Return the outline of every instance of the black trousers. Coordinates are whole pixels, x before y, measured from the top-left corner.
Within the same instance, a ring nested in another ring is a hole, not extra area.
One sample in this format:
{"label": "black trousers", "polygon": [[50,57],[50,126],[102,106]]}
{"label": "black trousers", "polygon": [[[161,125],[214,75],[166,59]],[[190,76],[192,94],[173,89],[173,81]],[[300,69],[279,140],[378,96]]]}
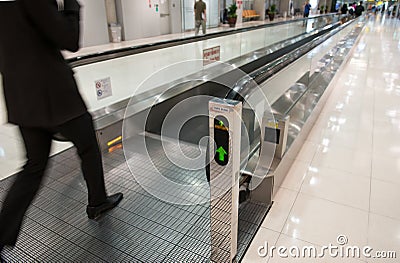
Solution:
{"label": "black trousers", "polygon": [[56,127],[44,128],[19,127],[25,146],[27,160],[22,170],[17,176],[4,201],[0,215],[0,244],[14,246],[16,242],[23,221],[23,217],[39,189],[45,171],[52,142],[53,134],[58,132],[74,144],[81,159],[81,167],[88,189],[88,205],[95,206],[100,204],[106,200],[106,195],[101,155],[97,142],[91,115],[88,112],[81,116]]}

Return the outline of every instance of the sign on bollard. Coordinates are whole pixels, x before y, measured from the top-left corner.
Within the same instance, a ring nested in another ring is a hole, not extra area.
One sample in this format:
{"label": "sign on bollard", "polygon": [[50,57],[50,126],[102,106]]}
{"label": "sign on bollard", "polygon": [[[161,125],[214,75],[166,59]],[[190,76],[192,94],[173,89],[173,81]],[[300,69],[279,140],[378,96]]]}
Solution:
{"label": "sign on bollard", "polygon": [[241,122],[242,110],[242,102],[222,99],[214,99],[209,102],[209,128],[211,140],[209,151],[209,156],[212,156],[210,163],[211,225],[211,262],[234,262],[237,254],[238,228],[239,181],[240,159]]}

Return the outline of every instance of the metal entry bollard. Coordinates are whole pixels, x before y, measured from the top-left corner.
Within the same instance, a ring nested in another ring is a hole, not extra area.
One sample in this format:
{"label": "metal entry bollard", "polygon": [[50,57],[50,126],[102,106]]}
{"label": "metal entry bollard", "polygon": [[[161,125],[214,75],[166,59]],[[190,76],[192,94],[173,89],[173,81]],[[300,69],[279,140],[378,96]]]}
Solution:
{"label": "metal entry bollard", "polygon": [[240,157],[241,122],[242,110],[242,103],[237,101],[221,99],[214,99],[209,102],[209,128],[211,140],[210,149],[210,175],[211,211],[211,262],[235,262],[237,253],[238,229],[239,182]]}
{"label": "metal entry bollard", "polygon": [[261,156],[267,155],[270,153],[275,153],[274,157],[281,159],[286,151],[286,147],[288,136],[288,130],[290,118],[289,116],[274,115],[274,120],[267,117],[263,117],[263,128],[261,134],[263,141],[261,149]]}

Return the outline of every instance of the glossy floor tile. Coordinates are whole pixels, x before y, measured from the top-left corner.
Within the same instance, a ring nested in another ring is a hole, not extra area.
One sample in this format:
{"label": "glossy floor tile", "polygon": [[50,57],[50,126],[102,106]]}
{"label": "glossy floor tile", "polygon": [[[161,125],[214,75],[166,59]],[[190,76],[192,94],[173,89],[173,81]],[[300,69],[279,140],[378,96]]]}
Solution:
{"label": "glossy floor tile", "polygon": [[[398,253],[400,245],[400,220],[397,220],[382,216],[371,213],[369,217],[368,240],[368,245],[373,249],[371,252],[371,257],[367,257],[367,262],[398,262],[399,255]],[[373,258],[377,256],[376,252],[388,252],[393,251],[397,252],[397,258],[393,258],[389,256],[389,258]]]}
{"label": "glossy floor tile", "polygon": [[400,220],[400,207],[399,203],[400,197],[399,184],[373,179],[371,181],[370,211],[374,213],[385,216],[393,218]]}
{"label": "glossy floor tile", "polygon": [[263,227],[279,232],[281,232],[289,215],[289,211],[290,211],[297,197],[298,193],[297,191],[289,190],[290,189],[280,188],[274,199],[274,203],[267,215],[261,227]]}
{"label": "glossy floor tile", "polygon": [[308,172],[308,171],[313,168],[307,163],[303,161],[295,160],[293,164],[287,174],[283,182],[282,183],[281,187],[284,188],[296,191],[299,191],[302,184]]}
{"label": "glossy floor tile", "polygon": [[299,153],[296,158],[296,160],[297,160],[310,164],[314,157],[317,151],[320,147],[318,144],[311,141],[308,141],[306,140]]}
{"label": "glossy floor tile", "polygon": [[378,154],[374,154],[372,158],[372,178],[400,185],[400,154],[398,157],[384,156]]}
{"label": "glossy floor tile", "polygon": [[328,253],[328,251],[324,251],[321,246],[320,246],[281,234],[275,246],[276,248],[283,247],[288,249],[280,255],[278,250],[274,250],[275,254],[270,257],[269,263],[288,262],[309,263],[307,262],[326,263],[335,263],[339,262],[354,263],[358,263],[365,262],[360,258],[344,258],[339,256],[334,253]]}
{"label": "glossy floor tile", "polygon": [[276,243],[280,234],[279,232],[272,231],[272,230],[261,227],[257,233],[251,245],[248,249],[246,254],[242,261],[244,263],[263,263],[268,262],[269,258],[267,251],[269,246],[274,246]]}
{"label": "glossy floor tile", "polygon": [[294,238],[304,240],[322,246],[335,242],[338,235],[346,235],[350,244],[357,245],[366,245],[367,241],[368,212],[358,209],[319,198],[306,194],[300,193],[295,202],[283,229],[282,233]]}
{"label": "glossy floor tile", "polygon": [[371,169],[371,164],[372,154],[364,151],[356,150],[352,150],[344,147],[334,146],[324,146],[318,149],[311,163],[312,167],[326,167],[336,169],[347,172],[352,173],[356,175],[370,177]]}
{"label": "glossy floor tile", "polygon": [[315,168],[309,171],[301,188],[301,192],[337,203],[361,209],[361,210],[369,211],[370,191],[370,178],[363,176],[359,176],[343,171],[325,167],[321,167],[319,168]]}

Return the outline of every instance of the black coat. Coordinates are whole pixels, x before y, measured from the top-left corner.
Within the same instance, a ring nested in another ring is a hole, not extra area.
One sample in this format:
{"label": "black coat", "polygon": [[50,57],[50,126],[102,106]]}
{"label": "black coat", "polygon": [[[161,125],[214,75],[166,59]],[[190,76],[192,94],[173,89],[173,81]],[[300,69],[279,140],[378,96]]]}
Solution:
{"label": "black coat", "polygon": [[2,75],[4,93],[9,122],[26,127],[50,127],[58,125],[81,115],[87,110],[76,85],[72,70],[63,57],[59,50],[77,51],[79,47],[79,15],[80,5],[74,0],[64,0],[64,11],[58,11],[57,0],[17,0],[15,1],[0,1],[0,71]]}

